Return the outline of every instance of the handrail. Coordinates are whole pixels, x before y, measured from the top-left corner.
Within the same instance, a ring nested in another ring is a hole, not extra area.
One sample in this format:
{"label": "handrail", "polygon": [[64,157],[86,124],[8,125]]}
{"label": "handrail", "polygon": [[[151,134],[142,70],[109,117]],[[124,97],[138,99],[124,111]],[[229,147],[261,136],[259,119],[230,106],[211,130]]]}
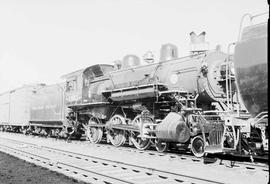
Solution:
{"label": "handrail", "polygon": [[[231,70],[230,57],[230,51],[231,47],[235,45],[235,43],[230,43],[228,46],[227,51],[226,68],[226,95],[227,111],[229,111],[234,110],[233,106],[232,91],[231,74]],[[230,104],[232,105],[231,110],[230,108]]]}
{"label": "handrail", "polygon": [[268,120],[268,114],[264,115],[257,119],[255,119],[254,123],[253,121],[253,126],[257,126],[255,125],[257,124],[262,120],[267,118]]}
{"label": "handrail", "polygon": [[267,115],[268,115],[268,111],[264,111],[260,113],[256,116],[255,117],[254,119],[257,119],[262,116]]}

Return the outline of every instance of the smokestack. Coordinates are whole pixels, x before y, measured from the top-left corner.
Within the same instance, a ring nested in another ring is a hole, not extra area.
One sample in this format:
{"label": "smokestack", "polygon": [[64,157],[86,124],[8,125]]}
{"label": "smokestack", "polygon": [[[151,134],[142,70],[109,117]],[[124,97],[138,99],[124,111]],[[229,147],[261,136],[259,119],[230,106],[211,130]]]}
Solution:
{"label": "smokestack", "polygon": [[190,51],[192,54],[197,53],[204,52],[208,50],[209,50],[209,43],[205,41],[205,38],[206,32],[201,32],[198,36],[196,33],[192,32],[190,34]]}

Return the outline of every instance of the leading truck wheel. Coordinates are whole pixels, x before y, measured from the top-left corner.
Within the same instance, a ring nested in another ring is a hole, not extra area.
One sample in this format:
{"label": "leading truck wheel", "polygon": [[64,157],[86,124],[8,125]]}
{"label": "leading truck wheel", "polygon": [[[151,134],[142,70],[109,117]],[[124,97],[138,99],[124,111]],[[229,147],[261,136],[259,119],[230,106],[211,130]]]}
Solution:
{"label": "leading truck wheel", "polygon": [[191,150],[193,154],[197,157],[202,157],[205,153],[205,149],[204,151],[205,144],[203,139],[202,136],[198,136],[194,137],[191,141]]}
{"label": "leading truck wheel", "polygon": [[168,143],[160,140],[155,140],[155,147],[158,152],[162,153],[167,151],[168,149]]}

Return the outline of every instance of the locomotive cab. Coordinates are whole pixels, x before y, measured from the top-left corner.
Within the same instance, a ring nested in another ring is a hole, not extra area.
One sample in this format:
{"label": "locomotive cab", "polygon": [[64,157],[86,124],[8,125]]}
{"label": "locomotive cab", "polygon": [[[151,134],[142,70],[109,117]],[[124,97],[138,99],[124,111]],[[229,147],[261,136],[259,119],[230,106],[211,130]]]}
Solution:
{"label": "locomotive cab", "polygon": [[111,65],[102,64],[98,64],[89,67],[84,70],[82,76],[83,80],[82,95],[82,102],[83,104],[87,103],[91,103],[106,102],[106,100],[101,93],[107,86],[109,78],[104,75],[109,72],[114,70],[114,67]]}

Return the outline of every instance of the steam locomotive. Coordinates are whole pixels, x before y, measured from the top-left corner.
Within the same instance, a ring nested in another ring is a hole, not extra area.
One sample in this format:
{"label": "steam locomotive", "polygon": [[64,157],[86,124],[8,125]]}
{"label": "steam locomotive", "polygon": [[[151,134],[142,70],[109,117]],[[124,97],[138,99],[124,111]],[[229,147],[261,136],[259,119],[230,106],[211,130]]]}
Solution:
{"label": "steam locomotive", "polygon": [[[112,66],[104,65],[95,65],[85,69],[75,80],[74,75],[68,75],[67,84],[68,91],[66,93],[68,107],[72,109],[73,119],[81,123],[86,132],[87,136],[91,142],[99,143],[105,135],[107,141],[116,146],[120,146],[127,141],[142,150],[148,148],[153,141],[156,146],[158,151],[166,151],[168,142],[175,143],[189,144],[194,139],[203,144],[202,131],[199,124],[195,119],[200,118],[199,113],[205,111],[214,109],[212,102],[217,102],[217,105],[222,107],[221,103],[224,103],[225,91],[225,78],[223,69],[226,59],[226,54],[219,51],[214,51],[204,52],[181,58],[177,58],[177,49],[173,44],[162,45],[160,62],[145,65],[141,65],[138,57],[131,55],[126,56],[123,60],[121,68],[114,69]],[[72,84],[75,81],[81,81],[82,86],[79,92],[80,95],[75,96],[77,92]],[[218,129],[222,129],[222,124],[214,124]]]}
{"label": "steam locomotive", "polygon": [[[169,149],[181,147],[192,152],[195,156],[200,157],[207,153],[232,152],[262,154],[268,151],[268,118],[267,113],[263,112],[256,117],[249,114],[243,107],[247,107],[252,114],[254,107],[250,107],[249,95],[250,83],[256,81],[267,74],[266,59],[261,59],[262,66],[255,66],[251,63],[249,68],[243,68],[246,51],[252,52],[259,44],[264,50],[267,36],[264,31],[265,27],[261,24],[251,27],[247,27],[243,34],[244,40],[240,40],[236,45],[234,57],[219,50],[208,50],[204,32],[197,36],[194,32],[190,33],[191,41],[191,51],[190,56],[179,58],[176,45],[166,44],[161,47],[159,62],[155,61],[151,53],[147,53],[144,58],[144,65],[136,55],[126,55],[123,60],[112,65],[104,64],[98,64],[63,76],[65,83],[47,86],[42,84],[28,86],[0,95],[0,128],[4,130],[21,131],[25,133],[32,133],[55,136],[73,136],[80,138],[83,134],[91,142],[97,144],[104,140],[116,146],[127,144],[133,145],[140,150],[145,150],[153,145],[159,153]],[[244,81],[254,67],[259,69],[252,80]],[[264,87],[261,91],[266,94],[267,83],[261,80],[259,85]],[[258,52],[251,56],[255,59],[263,57],[265,53]],[[260,29],[257,36],[250,33]],[[235,64],[236,75],[233,71],[232,60]],[[259,109],[252,115],[256,115],[263,109]],[[253,40],[259,37],[259,41]]]}

